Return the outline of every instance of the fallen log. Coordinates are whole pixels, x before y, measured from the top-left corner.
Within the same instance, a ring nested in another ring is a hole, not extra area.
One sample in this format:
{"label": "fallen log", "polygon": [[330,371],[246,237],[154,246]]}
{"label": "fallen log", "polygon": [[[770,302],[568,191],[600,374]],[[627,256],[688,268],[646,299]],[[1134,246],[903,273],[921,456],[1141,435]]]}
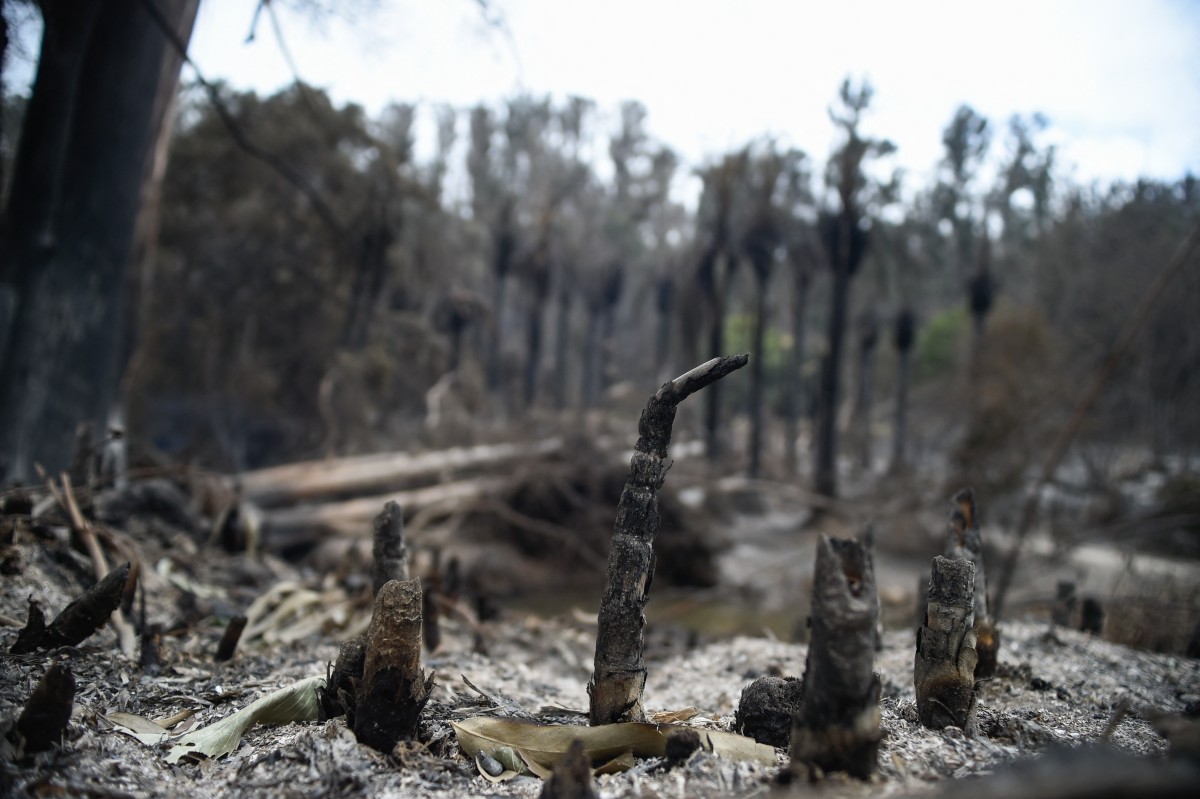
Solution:
{"label": "fallen log", "polygon": [[264,508],[307,502],[314,502],[421,487],[459,477],[470,472],[495,471],[497,466],[514,460],[544,456],[562,450],[563,443],[561,438],[549,438],[530,443],[504,443],[417,453],[387,453],[295,463],[248,472],[228,479],[232,488],[240,489],[243,500]]}
{"label": "fallen log", "polygon": [[314,505],[297,506],[263,513],[261,532],[263,545],[271,552],[317,545],[327,534],[365,538],[372,535],[372,521],[387,502],[394,502],[411,514],[439,503],[453,503],[474,499],[495,493],[506,484],[507,478],[478,478],[388,494]]}

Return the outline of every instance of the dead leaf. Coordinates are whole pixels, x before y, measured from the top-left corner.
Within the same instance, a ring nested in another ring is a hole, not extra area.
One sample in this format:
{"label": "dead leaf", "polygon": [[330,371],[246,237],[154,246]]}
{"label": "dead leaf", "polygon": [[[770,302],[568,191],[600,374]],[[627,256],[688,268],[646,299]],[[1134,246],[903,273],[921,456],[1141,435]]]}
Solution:
{"label": "dead leaf", "polygon": [[606,773],[612,770],[623,770],[631,766],[633,757],[664,757],[667,735],[675,729],[692,729],[699,734],[703,748],[723,757],[775,765],[777,760],[774,748],[737,734],[668,724],[624,723],[593,727],[578,725],[549,725],[517,720],[480,716],[451,724],[464,751],[473,759],[481,752],[498,759],[496,754],[507,747],[520,756],[530,772],[545,778],[575,739],[580,739],[591,762],[603,764]]}
{"label": "dead leaf", "polygon": [[175,763],[186,756],[216,758],[234,751],[247,730],[256,724],[276,725],[299,721],[318,720],[320,708],[318,690],[325,685],[325,677],[312,677],[278,690],[223,719],[180,737],[167,755],[167,762]]}
{"label": "dead leaf", "polygon": [[699,710],[694,707],[687,707],[679,710],[671,711],[661,711],[649,713],[648,716],[650,722],[659,724],[664,723],[676,723],[690,720],[699,715]]}
{"label": "dead leaf", "polygon": [[148,746],[155,746],[170,736],[169,730],[153,721],[137,715],[123,712],[114,712],[105,715],[104,718],[115,725],[116,729],[120,732],[136,739]]}

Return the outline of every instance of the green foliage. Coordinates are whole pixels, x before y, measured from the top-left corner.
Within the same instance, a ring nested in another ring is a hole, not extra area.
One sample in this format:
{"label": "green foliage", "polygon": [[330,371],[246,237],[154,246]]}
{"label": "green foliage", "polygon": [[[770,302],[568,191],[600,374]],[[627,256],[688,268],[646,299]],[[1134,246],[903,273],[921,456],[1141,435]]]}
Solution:
{"label": "green foliage", "polygon": [[965,307],[960,305],[936,314],[920,331],[914,356],[914,379],[918,382],[950,376],[957,368],[962,344],[970,333],[971,319]]}

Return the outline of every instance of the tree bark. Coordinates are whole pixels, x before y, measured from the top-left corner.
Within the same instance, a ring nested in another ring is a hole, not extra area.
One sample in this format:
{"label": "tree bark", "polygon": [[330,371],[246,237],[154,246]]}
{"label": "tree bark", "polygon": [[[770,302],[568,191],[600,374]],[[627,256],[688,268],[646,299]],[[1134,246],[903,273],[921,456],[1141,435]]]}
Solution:
{"label": "tree bark", "polygon": [[593,726],[628,721],[645,721],[642,694],[647,674],[643,657],[644,608],[647,602],[654,569],[653,543],[659,527],[658,494],[670,465],[666,461],[677,406],[690,395],[748,363],[748,355],[715,358],[662,386],[648,401],[639,421],[639,436],[619,504],[599,614],[593,677],[587,686],[590,699],[589,721]]}
{"label": "tree bark", "polygon": [[[47,3],[42,54],[14,175],[13,195],[22,201],[10,204],[4,230],[5,271],[15,287],[16,309],[0,367],[0,451],[7,459],[7,478],[30,480],[36,458],[53,473],[67,466],[77,423],[86,421],[103,430],[115,390],[122,300],[146,160],[154,139],[155,100],[165,61],[166,37],[142,4],[133,0]],[[191,0],[171,0],[165,4],[164,16],[175,29]]]}

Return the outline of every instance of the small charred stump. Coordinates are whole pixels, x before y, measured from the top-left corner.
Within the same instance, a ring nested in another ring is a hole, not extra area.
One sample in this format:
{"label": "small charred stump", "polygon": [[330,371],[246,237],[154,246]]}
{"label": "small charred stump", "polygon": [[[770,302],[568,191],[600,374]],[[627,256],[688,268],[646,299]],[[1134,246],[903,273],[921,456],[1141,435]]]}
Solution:
{"label": "small charred stump", "polygon": [[970,488],[959,491],[953,498],[954,508],[951,514],[952,535],[945,554],[949,559],[961,558],[971,561],[975,568],[973,591],[974,628],[978,661],[975,671],[976,678],[985,679],[994,676],[997,667],[999,644],[999,633],[990,612],[982,542],[974,493]]}
{"label": "small charred stump", "polygon": [[231,660],[235,655],[240,638],[248,622],[247,616],[237,615],[230,620],[221,637],[214,657],[217,662],[225,662]]}
{"label": "small charred stump", "polygon": [[377,594],[372,619],[367,633],[361,680],[356,684],[353,729],[359,741],[385,753],[390,753],[398,742],[412,740],[416,735],[419,718],[433,688],[434,674],[423,674],[420,661],[422,641],[422,587],[419,579],[387,582]]}
{"label": "small charred stump", "polygon": [[747,364],[749,355],[715,358],[662,386],[648,401],[639,421],[639,437],[618,506],[599,617],[593,676],[588,686],[590,702],[589,720],[592,725],[646,720],[641,699],[647,675],[643,654],[644,611],[654,571],[653,543],[659,527],[658,495],[669,467],[666,459],[677,407],[685,398]]}
{"label": "small charred stump", "polygon": [[966,730],[972,719],[975,703],[974,687],[977,658],[973,608],[974,564],[965,559],[950,559],[937,555],[933,561],[925,623],[918,629],[914,673],[914,680],[918,715],[923,725],[934,730],[953,725]]}
{"label": "small charred stump", "polygon": [[826,772],[842,771],[860,779],[868,779],[876,771],[878,750],[881,739],[879,698],[882,684],[873,669],[878,608],[875,579],[870,556],[859,542],[822,536],[818,542],[813,587],[811,636],[803,685],[803,695],[791,738],[792,772],[809,774],[814,767]]}
{"label": "small charred stump", "polygon": [[28,755],[48,750],[63,737],[71,715],[76,689],[75,677],[65,665],[55,664],[50,666],[28,699],[9,737],[20,755]]}
{"label": "small charred stump", "polygon": [[552,773],[543,786],[539,799],[596,799],[590,762],[581,739],[574,739],[564,755],[554,767]]}
{"label": "small charred stump", "polygon": [[752,737],[758,742],[781,748],[788,747],[794,720],[799,715],[803,692],[803,682],[796,677],[781,677],[768,675],[758,678],[743,689],[735,715],[735,732]]}
{"label": "small charred stump", "polygon": [[31,599],[27,624],[19,633],[9,651],[13,654],[25,654],[41,649],[48,649],[64,646],[74,646],[85,640],[97,631],[120,605],[130,573],[129,562],[115,569],[73,601],[46,627],[42,610]]}

